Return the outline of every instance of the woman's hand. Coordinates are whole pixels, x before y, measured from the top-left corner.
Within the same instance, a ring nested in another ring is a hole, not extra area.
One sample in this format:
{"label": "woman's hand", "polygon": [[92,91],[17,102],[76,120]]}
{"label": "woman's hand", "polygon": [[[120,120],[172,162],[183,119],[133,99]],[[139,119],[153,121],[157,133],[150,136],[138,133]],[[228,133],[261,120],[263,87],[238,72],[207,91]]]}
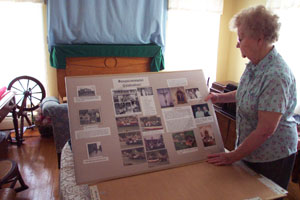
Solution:
{"label": "woman's hand", "polygon": [[228,153],[217,153],[208,155],[206,162],[211,163],[209,164],[219,165],[217,166],[222,165],[229,165],[239,160],[235,154],[234,152],[230,152]]}
{"label": "woman's hand", "polygon": [[218,96],[220,94],[216,93],[209,93],[205,98],[204,100],[206,101],[211,100],[213,104],[214,103],[217,103],[219,99]]}
{"label": "woman's hand", "polygon": [[236,90],[234,91],[233,91],[225,93],[213,93],[213,92],[208,94],[205,98],[204,100],[206,101],[211,100],[213,104],[214,103],[225,103],[236,102],[236,97],[235,99],[236,94]]}

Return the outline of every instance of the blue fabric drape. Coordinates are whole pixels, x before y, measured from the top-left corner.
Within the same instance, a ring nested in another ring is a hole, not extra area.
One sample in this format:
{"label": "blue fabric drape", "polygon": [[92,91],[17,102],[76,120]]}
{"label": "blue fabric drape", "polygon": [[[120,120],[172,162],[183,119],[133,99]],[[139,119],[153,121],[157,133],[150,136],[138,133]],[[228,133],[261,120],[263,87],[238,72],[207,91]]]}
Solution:
{"label": "blue fabric drape", "polygon": [[165,41],[165,29],[167,10],[167,0],[80,0],[48,0],[47,8],[48,10],[48,40],[49,52],[53,46],[59,44],[145,44],[154,43],[162,47],[164,51]]}

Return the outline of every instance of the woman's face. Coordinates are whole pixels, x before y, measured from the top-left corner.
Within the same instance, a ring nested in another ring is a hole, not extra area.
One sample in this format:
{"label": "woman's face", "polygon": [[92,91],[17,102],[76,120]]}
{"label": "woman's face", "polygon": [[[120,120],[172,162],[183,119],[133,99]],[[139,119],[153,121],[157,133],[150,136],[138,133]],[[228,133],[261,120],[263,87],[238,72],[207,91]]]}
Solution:
{"label": "woman's face", "polygon": [[240,48],[241,54],[243,58],[247,57],[252,63],[256,64],[258,53],[258,40],[255,39],[248,36],[247,35],[244,31],[243,27],[239,26],[241,27],[238,27],[238,41],[236,47],[239,48]]}

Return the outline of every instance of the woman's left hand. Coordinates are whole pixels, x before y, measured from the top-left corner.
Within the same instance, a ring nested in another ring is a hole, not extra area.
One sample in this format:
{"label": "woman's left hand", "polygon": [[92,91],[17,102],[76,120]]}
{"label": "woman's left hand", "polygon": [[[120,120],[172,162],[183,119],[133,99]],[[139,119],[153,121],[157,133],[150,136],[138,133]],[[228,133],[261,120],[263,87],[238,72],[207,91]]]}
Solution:
{"label": "woman's left hand", "polygon": [[229,152],[227,153],[220,153],[212,154],[208,155],[206,162],[211,163],[209,164],[220,165],[229,165],[239,160],[236,157],[234,152]]}

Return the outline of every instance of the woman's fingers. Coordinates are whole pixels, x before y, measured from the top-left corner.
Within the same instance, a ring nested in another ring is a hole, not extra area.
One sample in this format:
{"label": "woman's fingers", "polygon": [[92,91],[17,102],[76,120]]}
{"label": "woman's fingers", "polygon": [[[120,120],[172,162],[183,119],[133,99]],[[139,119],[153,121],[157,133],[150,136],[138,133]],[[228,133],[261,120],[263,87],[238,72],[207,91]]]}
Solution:
{"label": "woman's fingers", "polygon": [[205,98],[204,100],[206,101],[210,100],[213,96],[213,94],[209,93]]}
{"label": "woman's fingers", "polygon": [[232,163],[230,157],[231,156],[227,153],[218,153],[216,154],[211,154],[207,156],[207,158],[206,162],[211,163],[209,164],[220,165],[228,165]]}
{"label": "woman's fingers", "polygon": [[214,104],[216,102],[218,98],[216,93],[209,93],[205,98],[204,100],[206,101],[211,100]]}

